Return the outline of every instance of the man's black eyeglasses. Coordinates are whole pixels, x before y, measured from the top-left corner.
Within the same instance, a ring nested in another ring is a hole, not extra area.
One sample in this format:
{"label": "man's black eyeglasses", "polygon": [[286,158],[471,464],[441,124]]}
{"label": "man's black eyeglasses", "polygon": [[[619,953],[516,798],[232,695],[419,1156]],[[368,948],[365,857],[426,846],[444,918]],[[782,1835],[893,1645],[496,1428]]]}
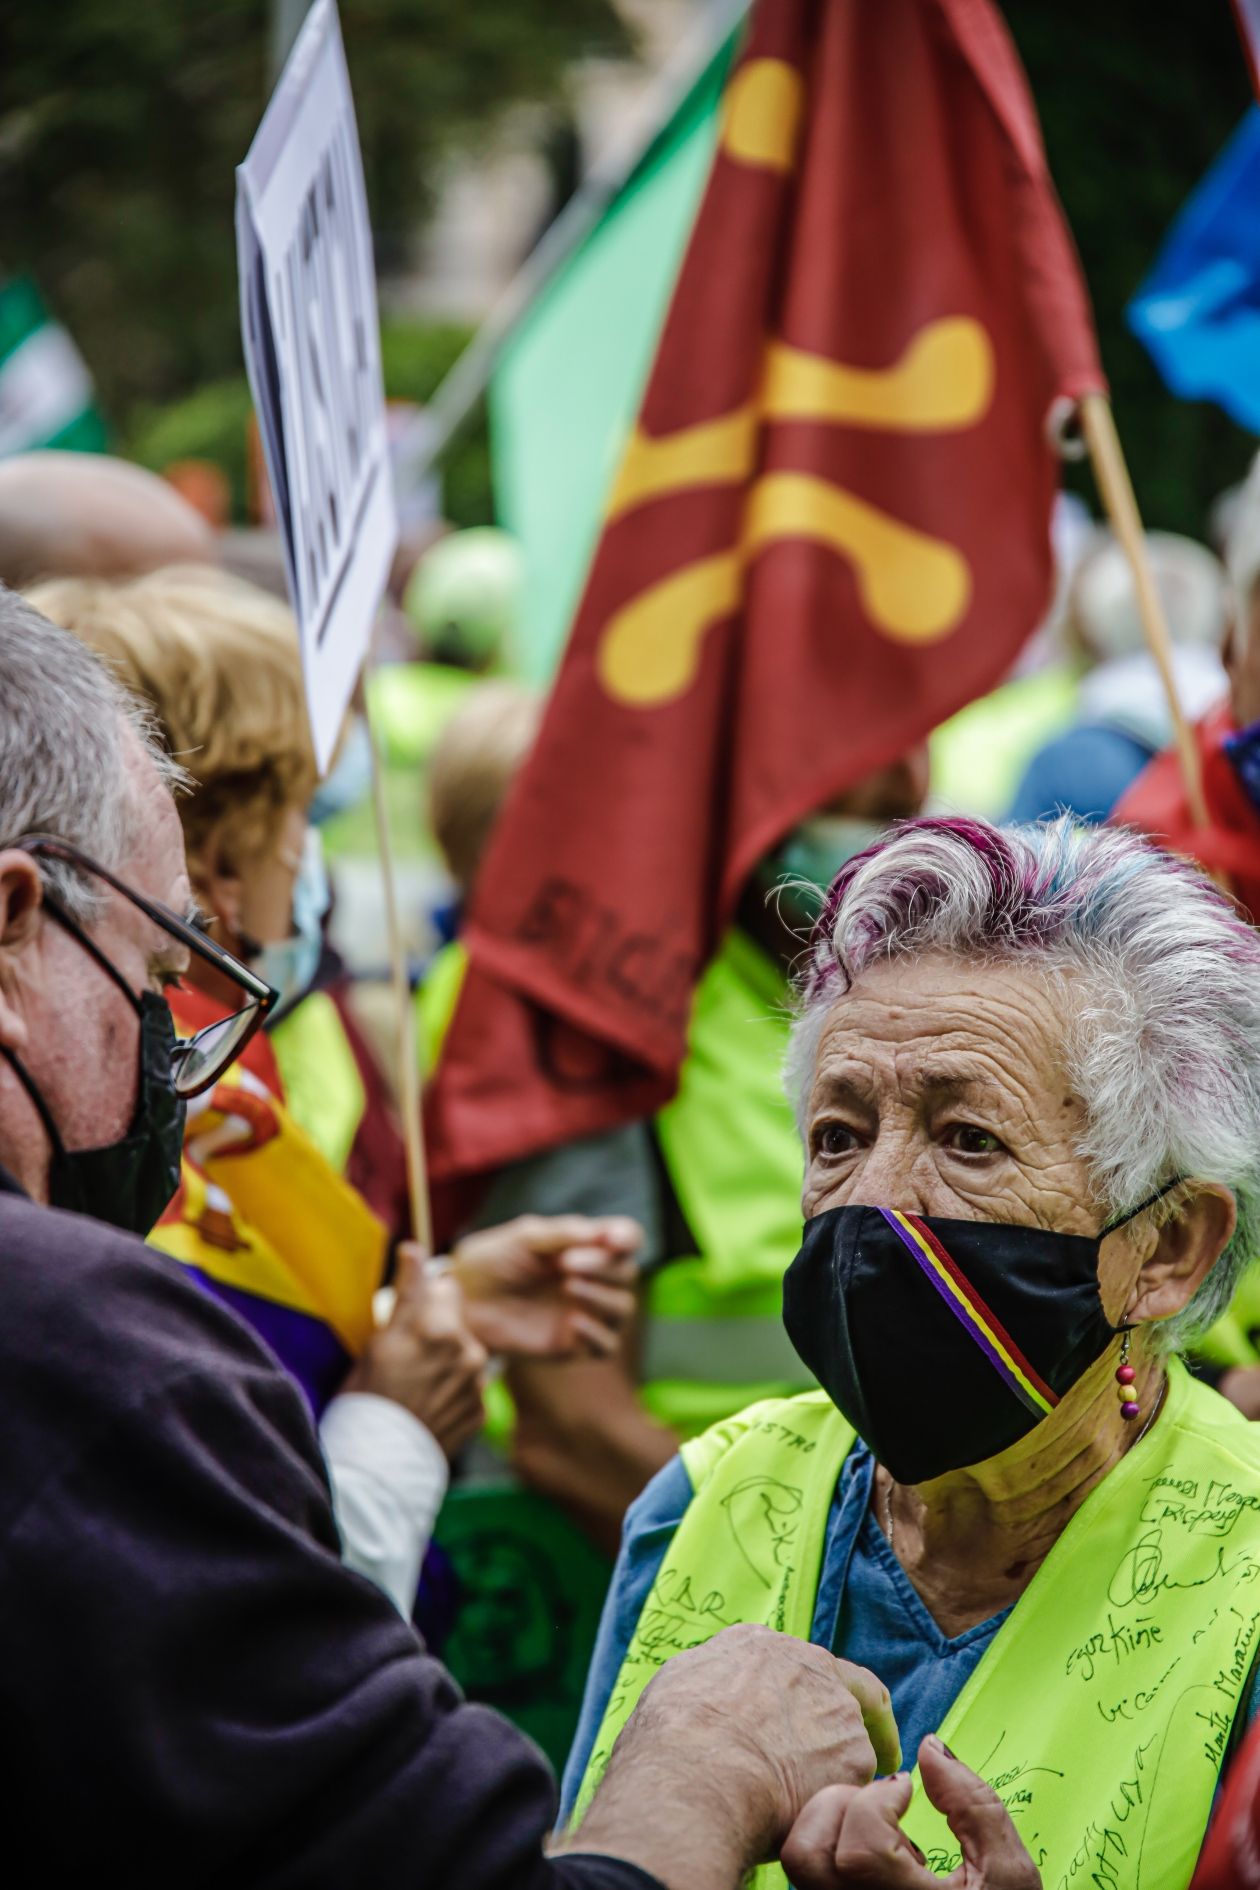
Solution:
{"label": "man's black eyeglasses", "polygon": [[[188,1099],[209,1089],[237,1059],[276,1002],[279,994],[240,960],[213,941],[197,925],[137,891],[68,842],[42,835],[29,835],[10,843],[39,860],[54,860],[99,879],[131,903],[154,924],[235,984],[248,1000],[242,1008],[175,1043],[172,1060],[172,1078],[176,1093]],[[70,916],[58,900],[45,889],[45,904],[51,916],[72,933],[108,974],[125,989],[135,1004],[137,996],[87,933]]]}

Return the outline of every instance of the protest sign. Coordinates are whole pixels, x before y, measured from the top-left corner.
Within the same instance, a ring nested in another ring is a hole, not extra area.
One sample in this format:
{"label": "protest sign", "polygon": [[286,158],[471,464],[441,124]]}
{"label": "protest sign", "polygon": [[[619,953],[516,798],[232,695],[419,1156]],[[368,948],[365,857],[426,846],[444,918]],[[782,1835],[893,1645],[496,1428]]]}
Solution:
{"label": "protest sign", "polygon": [[243,340],[248,371],[285,554],[289,593],[298,619],[312,733],[321,771],[326,769],[365,656],[396,543],[397,531],[383,393],[371,238],[354,109],[334,0],[315,0],[237,177],[237,232]]}
{"label": "protest sign", "polygon": [[[381,368],[372,247],[354,107],[334,0],[315,0],[237,176],[237,243],[244,350],[300,638],[312,737],[321,773],[328,768],[351,696],[363,667],[398,536]],[[406,1149],[414,1234],[432,1250],[407,973],[397,908],[379,757],[373,737],[373,788],[398,1032],[398,1088]]]}

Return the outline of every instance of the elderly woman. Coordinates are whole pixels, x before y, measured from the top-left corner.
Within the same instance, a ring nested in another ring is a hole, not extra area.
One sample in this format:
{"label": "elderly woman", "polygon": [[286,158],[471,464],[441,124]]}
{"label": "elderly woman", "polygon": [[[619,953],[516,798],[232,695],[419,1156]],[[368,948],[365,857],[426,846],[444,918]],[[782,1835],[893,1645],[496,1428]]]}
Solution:
{"label": "elderly woman", "polygon": [[[931,1733],[998,1789],[1047,1884],[1182,1886],[1189,1881],[1236,1725],[1244,1721],[1260,1624],[1260,1432],[1183,1368],[1176,1352],[1219,1313],[1260,1232],[1260,940],[1198,874],[1124,832],[920,820],[856,858],[838,876],[813,937],[789,1061],[807,1153],[804,1243],[784,1282],[785,1327],[823,1390],[755,1406],[686,1446],[630,1512],[566,1785],[566,1809],[583,1805],[640,1690],[667,1658],[737,1620],[763,1622],[870,1667],[889,1686],[908,1762]],[[959,1849],[917,1782],[904,1827],[939,1872],[959,1863]]]}

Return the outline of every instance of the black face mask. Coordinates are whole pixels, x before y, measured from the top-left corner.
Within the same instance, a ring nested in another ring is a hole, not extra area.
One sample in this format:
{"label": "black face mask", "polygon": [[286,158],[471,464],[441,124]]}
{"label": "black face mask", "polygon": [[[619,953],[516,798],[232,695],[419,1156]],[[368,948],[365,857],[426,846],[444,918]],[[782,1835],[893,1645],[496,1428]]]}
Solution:
{"label": "black face mask", "polygon": [[11,1050],[3,1050],[31,1099],[50,1139],[49,1200],[52,1206],[88,1215],[143,1236],[151,1230],[178,1187],[186,1106],[175,1090],[172,1073],[175,1030],[169,1003],[150,990],[137,997],[125,986],[138,1012],[140,1024],[140,1080],[135,1112],[128,1134],[113,1143],[87,1150],[67,1150],[45,1099],[30,1074]]}
{"label": "black face mask", "polygon": [[826,1211],[806,1223],[802,1247],[784,1278],[783,1321],[796,1352],[897,1482],[912,1485],[995,1456],[1027,1434],[1109,1347],[1117,1333],[1102,1311],[1098,1278],[1099,1244],[1119,1221],[1091,1238],[1014,1225],[913,1215],[879,1207],[846,1206]]}

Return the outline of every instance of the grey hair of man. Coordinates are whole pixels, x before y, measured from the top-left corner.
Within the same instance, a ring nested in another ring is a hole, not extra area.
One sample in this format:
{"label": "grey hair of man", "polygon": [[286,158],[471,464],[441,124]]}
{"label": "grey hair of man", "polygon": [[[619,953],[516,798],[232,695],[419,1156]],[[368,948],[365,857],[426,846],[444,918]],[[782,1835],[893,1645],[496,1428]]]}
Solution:
{"label": "grey hair of man", "polygon": [[[823,1026],[833,1002],[873,962],[933,954],[1018,965],[1051,978],[1064,995],[1070,1019],[1065,1049],[1070,1078],[1084,1105],[1085,1124],[1078,1151],[1088,1164],[1095,1203],[1104,1221],[1119,1217],[1174,1180],[1209,1180],[1229,1186],[1237,1202],[1237,1228],[1225,1251],[1182,1312],[1159,1325],[1159,1349],[1178,1351],[1204,1332],[1224,1310],[1260,1242],[1260,937],[1200,873],[1125,829],[1081,827],[1067,817],[1046,824],[1000,829],[977,819],[929,819],[901,824],[885,842],[850,861],[837,879],[816,924],[798,990],[785,1076],[803,1130]],[[1170,1220],[1178,1211],[1179,1190],[1173,1188],[1155,1210]]]}
{"label": "grey hair of man", "polygon": [[[162,748],[148,717],[111,672],[76,636],[50,623],[19,595],[0,586],[0,847],[33,832],[67,841],[113,871],[124,865],[135,838],[132,788],[125,764],[128,736],[139,742],[169,785],[178,785],[182,774]],[[90,923],[100,910],[101,892],[98,883],[58,862],[43,862],[45,880],[72,916]]]}

